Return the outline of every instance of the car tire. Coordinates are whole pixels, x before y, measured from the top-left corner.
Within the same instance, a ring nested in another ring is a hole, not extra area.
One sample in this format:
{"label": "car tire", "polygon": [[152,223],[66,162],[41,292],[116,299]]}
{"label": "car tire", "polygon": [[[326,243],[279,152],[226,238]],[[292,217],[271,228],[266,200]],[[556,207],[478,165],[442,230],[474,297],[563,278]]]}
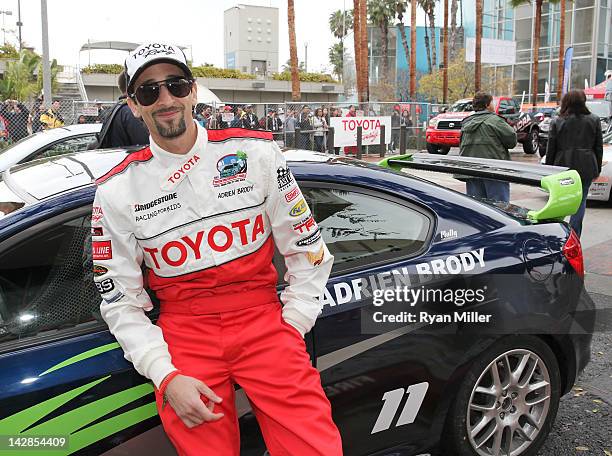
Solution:
{"label": "car tire", "polygon": [[522,144],[523,145],[523,149],[525,153],[530,155],[534,154],[539,151],[539,134],[538,129],[534,128],[529,132],[528,136]]}
{"label": "car tire", "polygon": [[[461,456],[482,456],[491,454],[521,456],[535,456],[547,437],[555,420],[559,404],[561,385],[559,366],[554,354],[547,344],[535,336],[508,336],[499,340],[477,358],[469,368],[450,408],[441,442],[446,454]],[[500,441],[501,449],[495,454],[496,438]],[[509,454],[505,452],[507,445],[511,445]],[[500,380],[495,382],[494,371]],[[526,363],[519,372],[522,362]],[[517,426],[514,430],[509,426]]]}
{"label": "car tire", "polygon": [[450,151],[450,147],[435,145],[436,144],[427,143],[427,149],[428,153],[433,154],[439,154],[446,155]]}

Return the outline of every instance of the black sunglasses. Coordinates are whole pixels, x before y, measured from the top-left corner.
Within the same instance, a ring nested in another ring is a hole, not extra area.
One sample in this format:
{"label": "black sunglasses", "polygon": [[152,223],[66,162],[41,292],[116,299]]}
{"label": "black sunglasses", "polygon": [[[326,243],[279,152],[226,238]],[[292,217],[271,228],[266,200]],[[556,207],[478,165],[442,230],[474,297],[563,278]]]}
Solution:
{"label": "black sunglasses", "polygon": [[160,86],[165,85],[172,96],[179,98],[183,98],[190,94],[194,81],[193,79],[179,78],[171,78],[166,80],[141,85],[129,96],[133,99],[135,99],[143,106],[149,106],[155,103],[158,99],[160,94]]}

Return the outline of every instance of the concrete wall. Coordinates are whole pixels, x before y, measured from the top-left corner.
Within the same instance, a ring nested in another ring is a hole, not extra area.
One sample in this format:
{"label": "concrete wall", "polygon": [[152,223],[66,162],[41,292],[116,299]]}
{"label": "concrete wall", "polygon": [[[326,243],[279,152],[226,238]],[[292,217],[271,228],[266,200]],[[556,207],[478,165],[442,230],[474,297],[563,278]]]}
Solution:
{"label": "concrete wall", "polygon": [[[266,79],[245,80],[197,78],[198,83],[208,88],[219,97],[222,101],[230,103],[235,102],[249,102],[253,103],[268,102],[272,103],[277,102],[291,101],[291,81],[277,81]],[[114,100],[120,95],[116,85],[116,75],[102,74],[82,74],[83,80],[89,100]],[[341,84],[319,83],[309,83],[301,82],[302,102],[334,102],[338,100],[338,96],[344,93],[344,89]]]}

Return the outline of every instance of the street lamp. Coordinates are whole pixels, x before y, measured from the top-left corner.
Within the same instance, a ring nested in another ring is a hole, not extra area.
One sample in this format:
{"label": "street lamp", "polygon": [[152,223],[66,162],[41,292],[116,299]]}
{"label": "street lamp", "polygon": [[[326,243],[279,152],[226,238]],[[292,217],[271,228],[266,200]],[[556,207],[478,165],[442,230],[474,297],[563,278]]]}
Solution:
{"label": "street lamp", "polygon": [[4,30],[5,28],[5,16],[9,15],[10,16],[12,15],[12,11],[8,10],[0,10],[0,14],[2,14],[3,19],[3,23],[2,25],[4,38],[3,39],[4,45],[6,45],[6,31]]}

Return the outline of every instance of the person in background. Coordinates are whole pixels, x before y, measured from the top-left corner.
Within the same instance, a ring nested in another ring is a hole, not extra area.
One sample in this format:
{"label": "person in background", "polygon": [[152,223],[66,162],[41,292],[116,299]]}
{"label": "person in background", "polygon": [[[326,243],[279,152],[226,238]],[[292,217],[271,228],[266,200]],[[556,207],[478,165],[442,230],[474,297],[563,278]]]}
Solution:
{"label": "person in background", "polygon": [[602,165],[603,145],[601,122],[599,117],[591,113],[586,106],[586,97],[583,90],[570,90],[562,97],[560,114],[552,120],[549,131],[546,158],[546,165],[565,166],[575,170],[579,173],[582,183],[582,201],[576,213],[570,217],[570,225],[579,236],[581,235],[583,218],[585,214],[588,191],[593,179],[600,174]]}
{"label": "person in background", "polygon": [[309,105],[303,105],[302,109],[296,123],[296,128],[300,128],[300,132],[298,137],[296,137],[297,147],[303,149],[312,150],[311,134],[313,133],[313,129],[312,114]]}
{"label": "person in background", "polygon": [[80,124],[86,124],[87,122],[86,117],[83,115],[79,115],[77,123]]}
{"label": "person in background", "polygon": [[6,119],[7,123],[9,139],[13,142],[19,141],[19,140],[28,136],[28,124],[29,112],[26,106],[16,100],[6,100],[0,107],[0,114]]}
{"label": "person in background", "polygon": [[322,110],[322,114],[328,126],[329,126],[330,122],[330,113],[328,108],[327,107],[323,107]]}
{"label": "person in background", "polygon": [[245,113],[242,119],[242,128],[253,129],[259,129],[259,124],[257,116],[253,111],[253,105],[248,103],[245,107]]}
{"label": "person in background", "polygon": [[284,123],[285,141],[285,147],[296,147],[295,140],[295,130],[296,124],[295,111],[288,107]]}
{"label": "person in background", "polygon": [[242,118],[244,115],[244,111],[241,106],[235,106],[234,118],[230,124],[230,127],[242,127]]}
{"label": "person in background", "polygon": [[98,148],[110,148],[149,144],[149,132],[145,124],[141,118],[135,117],[127,104],[127,80],[125,71],[122,71],[117,78],[117,84],[121,94],[114,106],[108,111],[98,136]]}
{"label": "person in background", "polygon": [[391,136],[391,142],[389,145],[389,151],[395,151],[399,147],[400,131],[400,122],[401,118],[400,113],[400,106],[395,104],[391,117],[391,125],[392,129]]}
{"label": "person in background", "polygon": [[323,114],[323,108],[317,108],[313,117],[312,122],[314,133],[315,150],[321,152],[325,152],[325,146],[324,142],[325,136],[325,132],[328,128],[328,124]]}
{"label": "person in background", "polygon": [[35,102],[30,113],[30,117],[29,121],[31,132],[34,133],[38,132],[42,130],[42,125],[40,121],[40,116],[44,113],[43,102],[42,97],[38,97]]}
{"label": "person in background", "polygon": [[[357,153],[357,146],[345,146],[344,151],[345,155],[356,155]],[[346,117],[356,117],[356,109],[354,105],[350,105],[347,112]]]}
{"label": "person in background", "polygon": [[42,127],[42,129],[46,130],[60,127],[64,126],[64,120],[60,113],[60,109],[61,105],[59,100],[53,100],[51,107],[47,111],[40,115],[40,120]]}
{"label": "person in background", "polygon": [[[489,93],[477,92],[473,99],[473,108],[475,112],[463,120],[461,129],[460,156],[505,160],[511,160],[509,150],[517,145],[517,138],[514,129],[501,117],[496,114],[493,102],[493,98]],[[466,178],[466,184],[467,194],[472,197],[481,198],[508,203],[510,198],[510,186],[508,182],[477,178]]]}

